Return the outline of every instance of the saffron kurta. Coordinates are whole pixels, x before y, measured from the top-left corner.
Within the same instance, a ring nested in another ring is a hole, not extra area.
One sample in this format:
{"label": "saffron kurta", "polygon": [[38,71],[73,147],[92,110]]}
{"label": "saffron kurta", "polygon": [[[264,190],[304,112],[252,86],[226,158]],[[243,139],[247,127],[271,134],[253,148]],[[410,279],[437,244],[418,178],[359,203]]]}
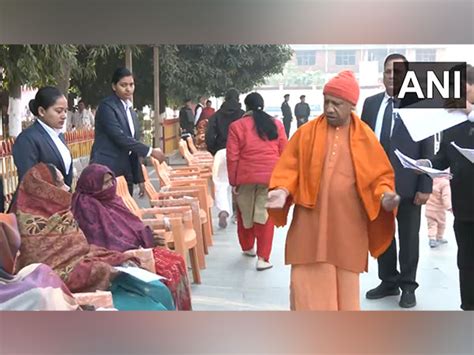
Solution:
{"label": "saffron kurta", "polygon": [[334,127],[328,124],[324,115],[300,128],[291,140],[274,170],[269,189],[280,188],[287,189],[290,195],[284,209],[270,209],[269,213],[277,226],[285,225],[290,204],[296,204],[291,226],[287,235],[285,262],[292,265],[290,290],[291,294],[290,301],[292,310],[359,310],[359,274],[367,269],[368,250],[376,257],[385,251],[393,239],[395,214],[381,209],[381,193],[394,190],[394,173],[383,149],[373,133],[354,113],[350,121],[346,126]]}
{"label": "saffron kurta", "polygon": [[269,214],[276,226],[286,225],[287,215],[291,204],[295,204],[295,215],[287,237],[286,248],[286,264],[308,264],[320,261],[331,261],[349,270],[361,272],[367,268],[367,251],[377,258],[387,249],[393,238],[395,227],[395,211],[389,212],[384,211],[381,206],[381,197],[384,192],[394,191],[394,172],[383,149],[372,131],[359,117],[352,113],[350,125],[338,130],[329,125],[323,115],[305,125],[295,133],[282,155],[273,172],[269,189],[284,188],[290,193],[286,206],[282,209],[269,209]]}
{"label": "saffron kurta", "polygon": [[[307,261],[328,263],[343,269],[359,273],[367,270],[368,242],[368,217],[357,192],[355,176],[351,155],[349,141],[349,133],[350,125],[338,127],[328,126],[325,158],[321,178],[320,189],[315,208],[306,208],[302,206],[296,206],[291,226],[288,233],[288,238],[297,247],[300,261],[296,260],[292,264],[303,264]],[[312,248],[305,248],[307,237],[314,240]],[[293,256],[292,250],[287,250],[287,260],[292,262]]]}

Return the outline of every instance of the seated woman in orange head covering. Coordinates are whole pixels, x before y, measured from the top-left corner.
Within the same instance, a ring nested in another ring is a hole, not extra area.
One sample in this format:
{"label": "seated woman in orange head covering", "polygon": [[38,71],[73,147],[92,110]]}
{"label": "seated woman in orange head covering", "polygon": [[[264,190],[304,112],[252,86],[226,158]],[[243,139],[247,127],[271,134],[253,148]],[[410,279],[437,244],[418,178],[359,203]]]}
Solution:
{"label": "seated woman in orange head covering", "polygon": [[376,258],[387,249],[393,237],[395,216],[394,212],[400,199],[394,192],[394,172],[384,151],[373,132],[352,111],[359,97],[359,86],[352,72],[344,70],[324,86],[324,114],[298,129],[284,151],[273,172],[269,187],[268,202],[269,213],[276,226],[285,226],[289,207],[295,203],[293,219],[289,229],[286,244],[286,263],[291,265],[290,301],[292,310],[359,310],[359,274],[367,270],[368,251]]}

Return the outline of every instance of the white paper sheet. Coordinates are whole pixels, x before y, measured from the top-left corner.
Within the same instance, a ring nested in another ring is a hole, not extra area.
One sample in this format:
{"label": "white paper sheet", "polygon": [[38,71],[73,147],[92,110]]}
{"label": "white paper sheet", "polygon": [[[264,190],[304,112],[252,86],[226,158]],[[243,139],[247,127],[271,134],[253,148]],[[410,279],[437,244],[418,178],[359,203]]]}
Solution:
{"label": "white paper sheet", "polygon": [[165,277],[155,274],[143,269],[136,267],[129,267],[115,266],[114,268],[119,271],[126,273],[135,277],[145,282],[151,282],[153,281],[166,279]]}
{"label": "white paper sheet", "polygon": [[416,109],[405,108],[401,109],[395,109],[394,112],[398,112],[408,131],[412,139],[417,142],[434,135],[437,133],[457,125],[467,120],[467,115],[461,111],[450,111],[443,109]]}
{"label": "white paper sheet", "polygon": [[474,149],[472,149],[462,148],[455,144],[455,142],[451,142],[452,145],[465,157],[472,163],[474,163]]}
{"label": "white paper sheet", "polygon": [[438,177],[444,177],[450,179],[452,178],[452,174],[448,172],[422,166],[418,164],[416,160],[412,159],[402,153],[398,149],[394,151],[401,163],[404,168],[415,170],[425,174],[429,175],[432,179]]}

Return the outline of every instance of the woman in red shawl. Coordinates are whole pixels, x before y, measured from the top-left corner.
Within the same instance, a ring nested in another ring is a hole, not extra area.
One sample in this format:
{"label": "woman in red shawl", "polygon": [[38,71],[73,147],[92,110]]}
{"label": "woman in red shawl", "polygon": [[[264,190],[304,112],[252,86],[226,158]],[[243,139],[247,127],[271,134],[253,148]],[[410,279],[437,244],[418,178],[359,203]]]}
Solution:
{"label": "woman in red shawl", "polygon": [[197,133],[196,138],[196,145],[197,149],[207,151],[207,147],[205,141],[205,135],[207,128],[209,118],[215,113],[215,109],[211,107],[212,103],[209,99],[206,102],[206,107],[203,109],[198,121],[196,124]]}
{"label": "woman in red shawl", "polygon": [[[141,247],[150,248],[154,247],[152,230],[147,226],[127,208],[120,197],[116,195],[116,180],[112,171],[104,165],[92,164],[84,169],[78,180],[75,192],[72,201],[72,209],[75,218],[90,244],[121,252]],[[184,259],[179,255],[164,248],[156,247],[153,251],[156,273],[167,278],[163,281],[171,291],[177,310],[191,310],[191,301],[189,285]]]}
{"label": "woman in red shawl", "polygon": [[90,246],[76,222],[70,210],[71,194],[63,188],[64,184],[55,180],[54,174],[61,174],[57,171],[53,172],[53,168],[41,162],[29,170],[25,175],[19,187],[17,198],[16,212],[21,238],[20,256],[17,261],[17,267],[22,268],[33,263],[43,263],[48,265],[61,277],[72,292],[84,292],[109,289],[112,278],[118,274],[113,267],[121,265],[130,258],[119,252],[108,250],[94,246]]}
{"label": "woman in red shawl", "polygon": [[[41,163],[31,168],[25,175],[18,190],[16,212],[21,239],[20,255],[17,261],[17,267],[21,268],[34,263],[43,263],[51,267],[61,278],[72,292],[93,292],[99,290],[111,290],[114,304],[118,310],[175,310],[171,294],[167,287],[158,280],[146,280],[130,275],[129,272],[140,271],[136,267],[140,261],[119,251],[110,250],[94,245],[90,245],[75,220],[70,207],[72,194],[68,192],[69,188],[65,185],[62,173],[52,165]],[[129,271],[119,272],[114,266],[125,266]]]}

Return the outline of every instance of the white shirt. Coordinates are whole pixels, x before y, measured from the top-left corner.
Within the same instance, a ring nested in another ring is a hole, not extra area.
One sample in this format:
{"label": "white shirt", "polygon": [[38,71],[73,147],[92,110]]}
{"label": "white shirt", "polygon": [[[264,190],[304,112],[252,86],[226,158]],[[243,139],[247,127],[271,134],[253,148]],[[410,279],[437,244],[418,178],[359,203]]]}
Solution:
{"label": "white shirt", "polygon": [[468,118],[468,119],[470,122],[474,122],[474,109],[469,113]]}
{"label": "white shirt", "polygon": [[127,117],[128,123],[133,138],[135,134],[135,129],[132,116],[130,111],[133,106],[132,104],[128,99],[127,101],[121,100],[121,101],[124,106]]}
{"label": "white shirt", "polygon": [[65,166],[66,170],[66,174],[68,175],[72,166],[72,157],[70,152],[67,146],[63,143],[59,137],[61,130],[57,130],[52,128],[43,122],[39,119],[37,119],[40,125],[44,128],[55,144],[59,151]]}
{"label": "white shirt", "polygon": [[203,110],[203,107],[202,106],[198,106],[198,108],[196,110],[195,120],[195,124],[197,123],[200,117]]}
{"label": "white shirt", "polygon": [[[120,99],[122,103],[124,106],[127,116],[127,118],[132,137],[134,137],[135,133],[135,129],[132,116],[130,110],[131,110],[133,106],[130,100],[125,101],[121,99]],[[152,148],[150,146],[147,156],[148,157],[150,156],[152,152]],[[128,153],[131,154],[131,152]]]}
{"label": "white shirt", "polygon": [[[385,94],[379,109],[377,116],[374,133],[375,133],[380,142],[380,137],[383,123],[383,119],[384,113],[388,103],[388,101],[391,97],[385,92]],[[392,114],[392,118],[391,131],[390,136],[392,135],[393,131],[394,123],[394,119],[395,115]],[[393,102],[392,100],[392,104],[393,106]]]}
{"label": "white shirt", "polygon": [[88,127],[93,127],[93,118],[91,113],[86,109],[84,109],[82,113],[78,111],[72,114],[71,125],[74,124],[76,129],[80,129]]}

